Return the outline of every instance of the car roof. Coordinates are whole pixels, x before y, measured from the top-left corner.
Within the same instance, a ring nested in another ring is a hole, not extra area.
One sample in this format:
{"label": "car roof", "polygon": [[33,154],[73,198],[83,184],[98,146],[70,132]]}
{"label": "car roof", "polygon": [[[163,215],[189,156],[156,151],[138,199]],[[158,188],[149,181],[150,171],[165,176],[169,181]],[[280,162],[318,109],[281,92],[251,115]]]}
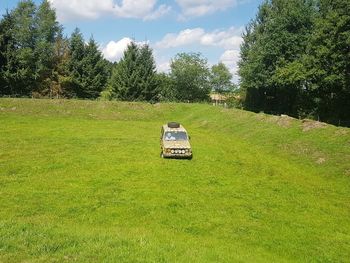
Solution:
{"label": "car roof", "polygon": [[171,128],[167,126],[169,125],[165,124],[163,126],[163,130],[166,131],[180,131],[187,132],[185,128],[180,124],[178,128]]}

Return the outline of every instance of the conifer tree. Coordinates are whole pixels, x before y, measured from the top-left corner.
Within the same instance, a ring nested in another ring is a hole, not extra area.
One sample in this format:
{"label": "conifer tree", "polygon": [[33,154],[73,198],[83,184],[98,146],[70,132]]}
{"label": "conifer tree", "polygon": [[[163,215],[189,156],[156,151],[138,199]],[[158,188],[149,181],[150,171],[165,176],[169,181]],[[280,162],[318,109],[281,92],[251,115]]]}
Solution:
{"label": "conifer tree", "polygon": [[14,24],[14,19],[12,13],[7,12],[4,16],[0,23],[0,95],[12,95],[17,94],[21,91],[16,91],[16,87],[14,84],[16,80],[16,73],[17,63],[15,45],[15,41],[13,36]]}
{"label": "conifer tree", "polygon": [[93,38],[90,38],[89,42],[85,48],[84,57],[82,61],[83,67],[83,76],[81,85],[83,90],[84,96],[86,98],[94,99],[98,97],[100,93],[106,86],[108,74],[107,69],[107,65],[104,59],[103,59],[101,51],[98,48],[97,44]]}
{"label": "conifer tree", "polygon": [[61,30],[62,30],[56,20],[55,10],[51,8],[50,3],[46,0],[44,0],[40,5],[36,13],[36,40],[35,47],[36,69],[37,80],[38,84],[37,91],[42,95],[48,95],[51,97],[53,94],[52,85],[53,87],[54,76],[53,76],[55,64],[54,50],[55,46],[56,38]]}
{"label": "conifer tree", "polygon": [[14,48],[7,51],[15,54],[8,54],[8,56],[12,58],[8,65],[8,70],[10,82],[11,88],[15,94],[11,95],[30,96],[36,85],[36,80],[38,76],[36,73],[36,58],[34,53],[36,37],[35,28],[35,16],[36,6],[32,0],[20,1],[18,5],[11,13],[13,20],[13,27],[11,32],[14,42]]}
{"label": "conifer tree", "polygon": [[134,101],[135,100],[144,101],[142,100],[151,101],[157,100],[158,96],[156,76],[155,68],[155,64],[151,48],[148,45],[138,46],[133,42],[128,45],[128,46],[124,53],[123,58],[116,65],[113,70],[109,85],[115,98],[122,100]]}
{"label": "conifer tree", "polygon": [[122,59],[117,63],[113,70],[112,75],[110,82],[110,85],[115,98],[118,99],[131,101],[137,99],[139,95],[138,84],[139,79],[138,76],[137,66],[138,52],[138,48],[136,44],[132,42],[133,43],[129,44],[123,55]]}
{"label": "conifer tree", "polygon": [[77,27],[72,34],[69,41],[69,59],[67,65],[67,70],[70,78],[69,83],[69,88],[68,88],[71,92],[72,96],[79,97],[84,97],[83,82],[84,67],[83,60],[85,56],[85,49],[83,36]]}
{"label": "conifer tree", "polygon": [[140,48],[138,62],[137,61],[139,76],[140,80],[139,85],[140,94],[138,99],[143,100],[149,101],[153,101],[157,100],[158,92],[159,92],[157,84],[156,75],[156,67],[152,52],[152,49],[146,44]]}
{"label": "conifer tree", "polygon": [[62,28],[60,29],[55,40],[54,49],[53,59],[54,63],[54,70],[52,76],[52,87],[51,89],[56,97],[61,97],[61,96],[69,98],[74,95],[71,89],[72,88],[71,84],[72,82],[69,76],[68,68],[69,56],[69,39],[63,36]]}

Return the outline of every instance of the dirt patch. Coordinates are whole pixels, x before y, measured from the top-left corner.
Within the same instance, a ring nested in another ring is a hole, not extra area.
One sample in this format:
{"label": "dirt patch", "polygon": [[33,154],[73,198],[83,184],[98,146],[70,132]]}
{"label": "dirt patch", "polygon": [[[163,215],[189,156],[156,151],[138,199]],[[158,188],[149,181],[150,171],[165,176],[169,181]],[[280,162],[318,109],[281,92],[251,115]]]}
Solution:
{"label": "dirt patch", "polygon": [[204,120],[200,122],[200,127],[204,128],[208,127],[209,122],[206,120]]}
{"label": "dirt patch", "polygon": [[266,119],[266,115],[262,114],[264,113],[258,113],[260,114],[256,114],[256,118],[259,120],[263,120]]}
{"label": "dirt patch", "polygon": [[327,160],[324,158],[318,158],[316,161],[317,164],[322,164]]}
{"label": "dirt patch", "polygon": [[[265,120],[271,123],[274,123],[281,127],[285,127],[286,128],[291,126],[292,120],[295,119],[287,115],[283,115],[279,116],[268,116]],[[262,119],[260,120],[264,119],[260,117],[259,119]]]}
{"label": "dirt patch", "polygon": [[302,131],[305,132],[315,129],[325,128],[327,125],[328,124],[321,122],[307,119],[303,119],[305,120],[302,120]]}
{"label": "dirt patch", "polygon": [[294,118],[291,117],[287,115],[281,115],[278,119],[277,124],[282,127],[289,127],[291,125],[292,121]]}
{"label": "dirt patch", "polygon": [[335,135],[340,136],[347,135],[348,134],[348,130],[342,129],[338,130],[336,130]]}
{"label": "dirt patch", "polygon": [[325,153],[318,150],[309,145],[309,144],[296,141],[294,143],[288,144],[289,143],[279,145],[280,148],[287,152],[297,156],[302,156],[302,158],[305,158],[309,160],[313,163],[320,165],[324,164],[328,161],[330,160],[329,156]]}

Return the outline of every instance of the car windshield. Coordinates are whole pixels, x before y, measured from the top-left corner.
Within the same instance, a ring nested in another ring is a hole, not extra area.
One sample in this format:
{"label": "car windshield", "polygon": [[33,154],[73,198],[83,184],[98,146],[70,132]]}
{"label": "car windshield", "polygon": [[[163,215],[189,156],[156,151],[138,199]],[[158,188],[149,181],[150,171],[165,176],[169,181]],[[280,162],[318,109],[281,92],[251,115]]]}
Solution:
{"label": "car windshield", "polygon": [[186,132],[178,131],[180,132],[176,132],[172,131],[174,132],[165,132],[164,140],[165,139],[167,141],[184,141],[188,139],[187,136]]}

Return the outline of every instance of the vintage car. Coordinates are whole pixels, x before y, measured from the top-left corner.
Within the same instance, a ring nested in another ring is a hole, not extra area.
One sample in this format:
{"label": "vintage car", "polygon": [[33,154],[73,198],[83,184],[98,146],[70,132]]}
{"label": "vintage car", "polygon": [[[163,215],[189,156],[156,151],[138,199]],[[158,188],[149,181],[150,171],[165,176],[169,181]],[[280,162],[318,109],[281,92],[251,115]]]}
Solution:
{"label": "vintage car", "polygon": [[183,158],[192,159],[192,151],[191,146],[189,141],[190,139],[184,127],[180,124],[176,122],[170,122],[163,125],[161,129],[160,143],[161,145],[161,154],[160,154],[162,158]]}

